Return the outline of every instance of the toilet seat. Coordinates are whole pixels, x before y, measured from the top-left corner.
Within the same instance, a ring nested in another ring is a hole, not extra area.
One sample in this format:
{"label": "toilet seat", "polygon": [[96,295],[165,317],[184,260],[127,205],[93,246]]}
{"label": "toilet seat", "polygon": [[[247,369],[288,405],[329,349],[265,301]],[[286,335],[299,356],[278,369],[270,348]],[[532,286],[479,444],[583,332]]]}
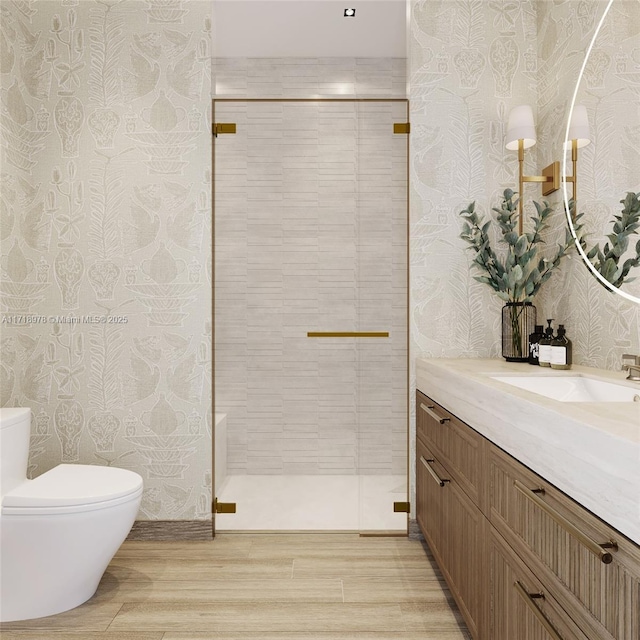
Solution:
{"label": "toilet seat", "polygon": [[139,497],[142,492],[143,483],[141,477],[136,473],[120,468],[91,465],[72,465],[62,464],[32,480],[26,481],[5,495],[2,500],[2,515],[32,515],[65,514],[108,508]]}

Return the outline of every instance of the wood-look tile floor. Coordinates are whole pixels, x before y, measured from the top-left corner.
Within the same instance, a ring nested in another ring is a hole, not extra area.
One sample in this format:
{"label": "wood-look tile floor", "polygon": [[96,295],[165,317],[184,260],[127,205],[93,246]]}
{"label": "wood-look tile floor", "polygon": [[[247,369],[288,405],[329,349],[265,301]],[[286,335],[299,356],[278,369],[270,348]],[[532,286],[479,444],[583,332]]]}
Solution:
{"label": "wood-look tile floor", "polygon": [[213,542],[126,542],[112,560],[94,597],[74,610],[46,618],[0,625],[1,640],[469,640],[462,621],[426,547],[418,541],[405,538],[369,538],[351,534],[219,534]]}

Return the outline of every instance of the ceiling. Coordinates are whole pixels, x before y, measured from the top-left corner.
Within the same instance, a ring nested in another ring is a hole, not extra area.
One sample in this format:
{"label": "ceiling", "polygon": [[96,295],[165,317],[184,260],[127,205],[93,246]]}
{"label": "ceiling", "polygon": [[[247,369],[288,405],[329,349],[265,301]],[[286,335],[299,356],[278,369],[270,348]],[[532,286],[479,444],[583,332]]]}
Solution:
{"label": "ceiling", "polygon": [[[214,0],[215,57],[406,57],[407,0]],[[344,8],[356,8],[355,18],[344,18]]]}

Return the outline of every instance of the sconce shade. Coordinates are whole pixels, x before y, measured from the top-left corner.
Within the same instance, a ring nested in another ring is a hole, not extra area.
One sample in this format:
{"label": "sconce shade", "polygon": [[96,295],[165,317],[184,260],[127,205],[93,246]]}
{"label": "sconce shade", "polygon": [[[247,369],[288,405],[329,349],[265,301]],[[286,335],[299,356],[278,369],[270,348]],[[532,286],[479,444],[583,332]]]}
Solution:
{"label": "sconce shade", "polygon": [[523,138],[525,150],[535,145],[536,141],[536,136],[533,112],[531,106],[527,105],[522,105],[512,108],[508,120],[506,138],[506,148],[509,150],[518,150],[518,140]]}
{"label": "sconce shade", "polygon": [[591,143],[590,136],[590,131],[586,105],[579,104],[574,106],[569,127],[568,139],[569,143],[565,143],[565,149],[571,149],[571,145],[570,141],[577,140],[577,147],[580,148],[586,146]]}

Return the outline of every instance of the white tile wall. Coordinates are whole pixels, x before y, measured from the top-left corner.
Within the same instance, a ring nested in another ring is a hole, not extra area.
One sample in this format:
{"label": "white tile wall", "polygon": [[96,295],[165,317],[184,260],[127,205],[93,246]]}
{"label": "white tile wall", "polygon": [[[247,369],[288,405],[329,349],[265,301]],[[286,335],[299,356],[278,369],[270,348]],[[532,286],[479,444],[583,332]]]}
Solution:
{"label": "white tile wall", "polygon": [[[406,103],[359,103],[349,102],[216,103],[216,121],[238,123],[236,136],[218,136],[216,146],[216,411],[228,414],[229,470],[230,474],[403,474],[406,469],[407,396],[406,305],[406,137],[392,134],[393,122],[406,121]],[[404,89],[404,61],[331,60],[217,60],[218,95],[309,97],[311,89],[335,96],[342,90],[389,97]],[[306,331],[342,331],[390,331],[391,339],[307,339]]]}

